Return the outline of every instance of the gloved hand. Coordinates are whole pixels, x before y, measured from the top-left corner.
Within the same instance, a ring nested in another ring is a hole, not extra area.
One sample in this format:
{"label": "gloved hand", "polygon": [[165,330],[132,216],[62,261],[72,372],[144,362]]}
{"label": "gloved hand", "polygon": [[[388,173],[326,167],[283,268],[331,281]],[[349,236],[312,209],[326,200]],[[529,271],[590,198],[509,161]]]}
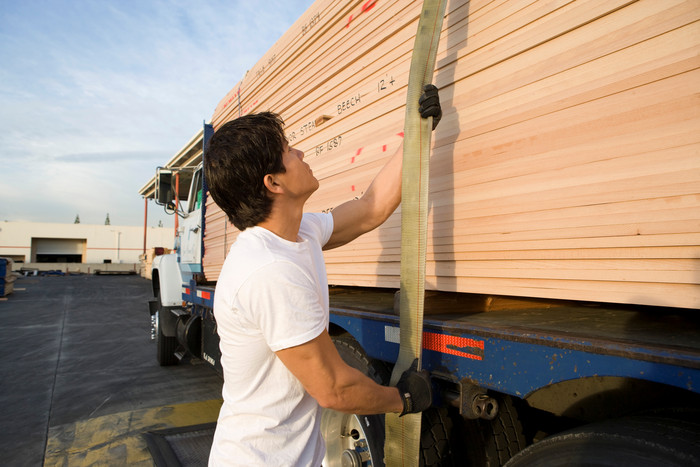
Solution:
{"label": "gloved hand", "polygon": [[426,370],[417,371],[418,359],[416,359],[410,367],[401,376],[397,384],[403,403],[403,410],[399,416],[402,416],[409,413],[419,413],[429,408],[432,403],[432,386],[429,374]]}
{"label": "gloved hand", "polygon": [[419,99],[419,111],[422,118],[427,118],[431,116],[433,117],[432,128],[434,131],[442,117],[442,112],[439,99],[438,90],[433,84],[426,84],[423,89],[423,93]]}

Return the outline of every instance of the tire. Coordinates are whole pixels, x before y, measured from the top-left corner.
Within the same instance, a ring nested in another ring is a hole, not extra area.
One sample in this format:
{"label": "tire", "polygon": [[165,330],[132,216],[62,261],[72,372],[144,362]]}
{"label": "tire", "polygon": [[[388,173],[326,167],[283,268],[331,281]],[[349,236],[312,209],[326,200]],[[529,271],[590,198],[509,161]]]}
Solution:
{"label": "tire", "polygon": [[455,445],[462,442],[455,430],[454,418],[446,408],[440,407],[433,407],[423,412],[421,423],[421,440],[419,465],[427,467],[432,466],[451,467],[449,466],[460,467],[465,465],[460,459],[460,450],[455,448]]}
{"label": "tire", "polygon": [[161,324],[165,318],[163,314],[170,313],[170,311],[162,306],[159,293],[157,297],[158,303],[158,308],[155,321],[156,331],[157,360],[160,366],[169,366],[176,365],[179,361],[175,354],[178,345],[177,336],[164,336]]}
{"label": "tire", "polygon": [[[383,466],[385,432],[384,415],[349,415],[325,409],[322,416],[321,430],[326,441],[327,453],[323,463],[323,467],[332,467],[342,465],[342,456],[353,457],[364,466]],[[451,448],[453,429],[453,422],[445,408],[432,408],[423,412],[421,428],[421,451],[420,466],[440,466],[461,465],[455,457]],[[380,384],[387,385],[390,378],[390,371],[384,363],[370,359],[355,340],[348,333],[332,338],[340,355],[349,366],[357,369]],[[351,454],[354,449],[358,454]]]}
{"label": "tire", "polygon": [[[361,415],[345,414],[329,409],[324,409],[322,415],[321,428],[326,444],[326,454],[323,461],[323,467],[338,467],[354,458],[355,463],[368,466],[383,466],[384,422],[384,415]],[[380,384],[387,384],[390,376],[388,370],[379,362],[371,361],[353,338],[347,334],[331,338],[340,355],[348,365],[360,371]],[[348,465],[354,465],[351,461]]]}
{"label": "tire", "polygon": [[671,418],[636,416],[590,424],[554,435],[534,444],[512,458],[507,467],[541,466],[554,467],[575,467],[584,465],[590,467],[616,467],[622,465],[641,467],[673,466],[684,467],[700,464],[700,424],[695,421],[688,421]]}
{"label": "tire", "polygon": [[461,451],[457,454],[463,461],[462,465],[485,467],[499,467],[503,465],[517,453],[525,448],[527,444],[522,424],[512,400],[508,395],[491,395],[497,400],[499,408],[495,420],[465,420],[458,414],[455,418],[457,436],[463,441],[460,445]]}

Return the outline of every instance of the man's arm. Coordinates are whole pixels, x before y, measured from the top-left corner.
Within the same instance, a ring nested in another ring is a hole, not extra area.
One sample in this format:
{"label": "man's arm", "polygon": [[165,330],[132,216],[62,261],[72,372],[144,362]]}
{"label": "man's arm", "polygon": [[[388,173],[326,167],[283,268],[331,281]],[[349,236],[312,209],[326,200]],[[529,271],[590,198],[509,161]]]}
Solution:
{"label": "man's arm", "polygon": [[350,242],[361,235],[374,229],[380,225],[396,210],[401,200],[401,176],[403,157],[403,142],[394,154],[374,179],[365,193],[358,199],[354,199],[337,206],[332,212],[334,225],[332,234],[329,240],[323,248],[325,250],[335,248]]}
{"label": "man's arm", "polygon": [[[381,170],[362,197],[342,204],[332,211],[334,226],[332,234],[329,240],[323,248],[327,250],[341,246],[374,229],[383,223],[396,209],[401,202],[403,147],[403,142],[386,165]],[[433,131],[441,119],[442,114],[437,87],[430,84],[425,86],[419,101],[419,111],[422,118],[433,117]]]}
{"label": "man's arm", "polygon": [[323,407],[347,413],[364,414],[375,414],[393,412],[400,413],[404,407],[403,401],[397,388],[380,385],[359,371],[346,364],[339,355],[328,333],[324,330],[318,337],[301,345],[277,351],[276,354],[287,368],[298,378],[308,393]]}

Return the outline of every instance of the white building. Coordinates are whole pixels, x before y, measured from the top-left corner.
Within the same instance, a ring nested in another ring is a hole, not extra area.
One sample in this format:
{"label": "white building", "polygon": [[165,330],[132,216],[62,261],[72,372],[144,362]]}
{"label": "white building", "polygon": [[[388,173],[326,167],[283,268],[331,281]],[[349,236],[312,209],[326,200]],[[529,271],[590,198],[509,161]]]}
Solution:
{"label": "white building", "polygon": [[16,264],[15,270],[23,264],[31,263],[33,267],[45,265],[39,269],[49,269],[52,264],[102,264],[124,264],[134,265],[139,263],[139,255],[153,248],[160,247],[172,249],[174,244],[174,232],[172,228],[154,227],[104,225],[44,223],[0,221],[0,257],[10,257]]}

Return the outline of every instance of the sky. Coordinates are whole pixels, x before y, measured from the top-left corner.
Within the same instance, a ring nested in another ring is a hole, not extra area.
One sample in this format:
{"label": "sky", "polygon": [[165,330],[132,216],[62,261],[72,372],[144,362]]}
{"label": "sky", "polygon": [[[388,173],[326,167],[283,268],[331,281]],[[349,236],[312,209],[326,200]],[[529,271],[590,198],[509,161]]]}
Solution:
{"label": "sky", "polygon": [[[0,0],[0,221],[73,223],[77,215],[83,224],[103,224],[108,214],[112,225],[144,225],[144,201],[137,191],[153,177],[156,167],[167,162],[209,121],[219,101],[314,2],[305,0]],[[148,226],[173,226],[172,218],[150,200],[148,204]]]}

